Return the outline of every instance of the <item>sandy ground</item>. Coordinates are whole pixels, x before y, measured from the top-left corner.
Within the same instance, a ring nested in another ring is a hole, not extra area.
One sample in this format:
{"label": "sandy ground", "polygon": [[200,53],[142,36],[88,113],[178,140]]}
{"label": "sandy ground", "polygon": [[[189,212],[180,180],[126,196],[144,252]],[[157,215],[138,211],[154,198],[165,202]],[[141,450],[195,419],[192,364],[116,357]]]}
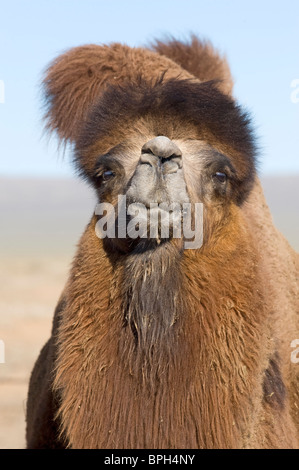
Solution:
{"label": "sandy ground", "polygon": [[94,209],[94,195],[88,187],[75,180],[25,179],[0,178],[0,341],[4,341],[5,353],[5,363],[0,363],[0,448],[25,448],[25,411],[29,377],[40,350],[50,335],[53,313],[58,299],[66,281],[71,261],[79,238]]}
{"label": "sandy ground", "polygon": [[31,370],[41,348],[50,335],[52,317],[54,308],[65,281],[67,274],[69,260],[61,258],[57,259],[42,257],[36,259],[32,258],[28,259],[22,258],[1,260],[0,285],[1,336],[5,346],[5,363],[0,364],[0,448],[25,448],[25,413],[28,384]]}
{"label": "sandy ground", "polygon": [[[0,353],[0,448],[25,448],[25,413],[28,382],[32,368],[41,348],[49,336],[54,308],[66,281],[69,268],[75,250],[75,246],[94,208],[94,197],[89,189],[75,181],[28,180],[27,181],[0,179],[0,338],[5,344],[5,363],[1,363]],[[289,240],[292,245],[299,251],[299,176],[295,178],[271,178],[264,181],[265,192],[276,224]]]}

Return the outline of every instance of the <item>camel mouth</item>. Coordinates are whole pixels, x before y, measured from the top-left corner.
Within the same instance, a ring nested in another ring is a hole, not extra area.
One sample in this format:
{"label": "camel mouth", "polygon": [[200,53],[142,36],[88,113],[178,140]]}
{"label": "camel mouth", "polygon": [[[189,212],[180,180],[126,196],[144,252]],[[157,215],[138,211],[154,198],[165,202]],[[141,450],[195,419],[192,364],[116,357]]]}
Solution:
{"label": "camel mouth", "polygon": [[130,238],[146,238],[158,241],[159,244],[161,240],[165,241],[174,238],[182,238],[182,228],[184,208],[178,203],[171,203],[163,202],[159,204],[155,202],[149,204],[145,204],[138,202],[134,202],[127,206],[128,221],[127,226],[127,233]]}
{"label": "camel mouth", "polygon": [[145,204],[141,202],[133,202],[124,195],[119,195],[117,206],[107,203],[98,204],[96,208],[95,214],[100,216],[96,225],[95,230],[98,238],[109,238],[115,246],[128,244],[128,247],[135,247],[139,243],[146,241],[148,242],[152,241],[155,245],[159,245],[163,242],[170,241],[174,239],[178,239],[184,242],[186,248],[200,248],[202,244],[203,234],[203,204],[186,202],[182,203],[173,203],[163,202],[159,204],[155,202]]}

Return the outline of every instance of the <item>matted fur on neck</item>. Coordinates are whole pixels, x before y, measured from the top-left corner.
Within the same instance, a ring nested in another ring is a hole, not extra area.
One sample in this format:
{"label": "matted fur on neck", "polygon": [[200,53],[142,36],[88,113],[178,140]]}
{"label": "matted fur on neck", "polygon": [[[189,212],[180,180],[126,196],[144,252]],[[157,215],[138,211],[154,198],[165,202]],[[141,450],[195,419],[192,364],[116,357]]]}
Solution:
{"label": "matted fur on neck", "polygon": [[[140,379],[153,385],[160,374],[166,372],[161,370],[169,367],[170,358],[174,358],[177,353],[177,332],[179,328],[174,327],[175,323],[184,317],[184,298],[182,290],[181,253],[176,246],[171,243],[163,243],[162,245],[150,248],[125,257],[124,261],[123,280],[121,290],[123,290],[123,308],[126,326],[131,329],[135,339],[134,343],[129,344],[135,349],[127,352],[129,357],[132,361],[131,367],[138,374],[141,370],[143,375]],[[128,344],[123,344],[124,351]]]}
{"label": "matted fur on neck", "polygon": [[[54,388],[62,398],[58,418],[68,446],[76,448],[216,448],[238,447],[253,431],[256,412],[251,397],[253,392],[262,398],[262,389],[259,384],[264,362],[261,358],[260,349],[264,311],[260,293],[254,289],[258,276],[256,259],[253,248],[249,250],[247,236],[232,233],[233,246],[223,252],[224,246],[216,248],[215,258],[208,253],[187,250],[181,255],[161,246],[161,252],[148,253],[134,259],[128,256],[124,265],[106,254],[100,242],[93,233],[95,221],[92,221],[82,239],[66,291],[68,308],[64,311],[58,334],[58,353]],[[239,279],[232,286],[231,279]],[[149,295],[155,300],[149,304]]]}

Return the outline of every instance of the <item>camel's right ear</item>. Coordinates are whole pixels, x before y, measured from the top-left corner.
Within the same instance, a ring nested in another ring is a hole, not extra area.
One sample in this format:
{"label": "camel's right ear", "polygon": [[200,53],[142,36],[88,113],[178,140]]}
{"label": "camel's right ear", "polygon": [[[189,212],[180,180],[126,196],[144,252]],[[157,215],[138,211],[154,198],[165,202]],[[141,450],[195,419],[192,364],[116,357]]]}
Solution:
{"label": "camel's right ear", "polygon": [[79,130],[86,117],[88,110],[99,96],[104,83],[107,79],[107,75],[113,74],[113,67],[107,67],[107,58],[110,48],[106,46],[87,45],[85,46],[74,48],[63,54],[53,61],[47,69],[43,83],[45,89],[46,107],[46,128],[50,131],[56,131],[60,140],[72,142],[76,141]]}
{"label": "camel's right ear", "polygon": [[202,81],[216,80],[216,85],[222,93],[232,95],[233,81],[230,70],[226,59],[219,54],[208,41],[199,40],[195,35],[191,35],[190,42],[184,42],[174,39],[167,41],[161,41],[157,40],[152,46],[153,50],[171,59],[187,71]]}
{"label": "camel's right ear", "polygon": [[44,87],[46,103],[46,129],[50,131],[56,131],[61,141],[65,142],[75,142],[89,110],[102,93],[106,84],[112,81],[117,82],[119,79],[121,63],[124,59],[127,47],[120,44],[113,44],[108,46],[88,45],[74,48],[61,55],[51,63],[46,71],[43,83]]}
{"label": "camel's right ear", "polygon": [[142,76],[155,80],[164,75],[170,78],[181,75],[184,79],[193,77],[184,71],[179,66],[169,59],[146,49],[129,47],[118,43],[108,45],[89,45],[73,48],[60,56],[52,62],[47,70],[43,81],[46,101],[46,128],[50,131],[56,131],[61,141],[75,143],[89,111],[93,104],[99,99],[107,85],[138,81],[138,77]]}

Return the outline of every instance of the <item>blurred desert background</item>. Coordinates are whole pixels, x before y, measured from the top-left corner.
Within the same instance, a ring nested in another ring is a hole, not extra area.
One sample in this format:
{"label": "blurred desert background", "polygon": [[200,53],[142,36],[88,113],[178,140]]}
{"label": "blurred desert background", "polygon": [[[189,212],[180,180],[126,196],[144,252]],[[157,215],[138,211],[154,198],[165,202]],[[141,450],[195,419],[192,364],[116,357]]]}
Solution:
{"label": "blurred desert background", "polygon": [[[1,235],[0,252],[1,259],[0,274],[0,338],[5,344],[5,363],[0,363],[0,448],[25,448],[25,417],[26,397],[30,373],[41,348],[49,336],[54,308],[65,283],[73,255],[79,238],[90,218],[95,206],[95,198],[91,189],[79,181],[70,179],[18,179],[0,178],[0,231]],[[286,237],[294,248],[299,252],[299,176],[261,177],[267,201],[272,212],[274,223]]]}

